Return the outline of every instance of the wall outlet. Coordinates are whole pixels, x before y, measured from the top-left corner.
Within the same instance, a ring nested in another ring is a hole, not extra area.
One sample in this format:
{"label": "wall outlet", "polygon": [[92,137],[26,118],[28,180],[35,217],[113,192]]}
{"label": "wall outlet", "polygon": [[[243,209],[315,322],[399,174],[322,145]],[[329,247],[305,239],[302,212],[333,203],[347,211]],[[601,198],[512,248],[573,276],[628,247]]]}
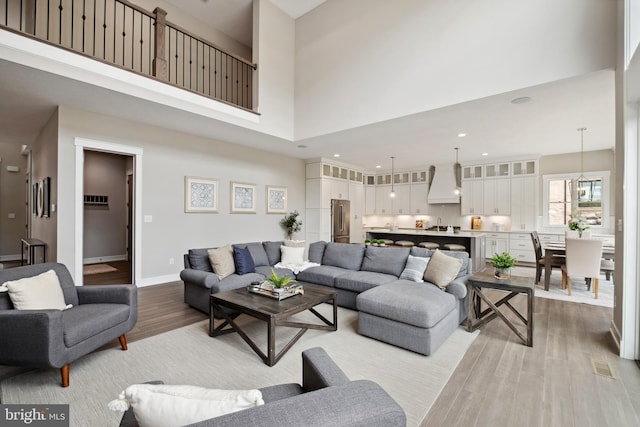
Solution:
{"label": "wall outlet", "polygon": [[144,215],[143,220],[143,222],[147,223],[151,223],[153,220],[153,219],[152,215]]}
{"label": "wall outlet", "polygon": [[14,213],[8,213],[8,218],[10,219],[14,219],[16,218],[16,214]]}
{"label": "wall outlet", "polygon": [[169,258],[169,264],[172,265],[173,265],[175,261],[174,258]]}

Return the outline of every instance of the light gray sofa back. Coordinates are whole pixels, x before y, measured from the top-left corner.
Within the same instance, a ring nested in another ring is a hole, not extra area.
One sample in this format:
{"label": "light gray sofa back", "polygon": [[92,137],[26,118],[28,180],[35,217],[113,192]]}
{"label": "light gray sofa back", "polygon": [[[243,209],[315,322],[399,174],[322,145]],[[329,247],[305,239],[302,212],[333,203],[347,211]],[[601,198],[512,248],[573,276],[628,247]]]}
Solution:
{"label": "light gray sofa back", "polygon": [[365,249],[364,245],[358,244],[328,242],[326,246],[322,260],[322,264],[356,271],[360,269],[364,255]]}
{"label": "light gray sofa back", "polygon": [[[466,275],[471,274],[471,270],[469,254],[463,251],[451,251],[441,250],[442,253],[452,257],[462,259],[463,263],[461,267],[457,277],[465,276]],[[410,254],[414,256],[425,257],[430,257],[436,251],[418,247],[411,247]]]}
{"label": "light gray sofa back", "polygon": [[323,258],[324,252],[326,248],[327,242],[323,241],[317,241],[309,245],[308,257],[310,262],[321,264]]}
{"label": "light gray sofa back", "polygon": [[393,275],[399,277],[404,269],[410,250],[409,248],[378,247],[372,246],[367,246],[365,251],[364,258],[362,263],[361,270],[381,273]]}
{"label": "light gray sofa back", "polygon": [[[247,248],[249,251],[256,267],[263,266],[267,266],[271,265],[269,262],[269,258],[267,253],[262,242],[252,242],[244,244],[233,244],[233,247],[243,248]],[[278,253],[281,251],[278,245]],[[279,260],[279,254],[278,257]]]}
{"label": "light gray sofa back", "polygon": [[263,241],[262,244],[267,256],[268,260],[268,265],[274,265],[280,262],[281,256],[281,251],[280,247],[285,243],[282,241]]}

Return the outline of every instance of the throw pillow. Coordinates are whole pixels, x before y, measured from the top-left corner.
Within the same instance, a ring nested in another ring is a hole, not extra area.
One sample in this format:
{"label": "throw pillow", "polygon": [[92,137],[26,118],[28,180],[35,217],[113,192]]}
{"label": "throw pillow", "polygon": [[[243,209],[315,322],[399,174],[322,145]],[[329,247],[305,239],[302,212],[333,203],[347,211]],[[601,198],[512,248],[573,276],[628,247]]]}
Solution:
{"label": "throw pillow", "polygon": [[290,247],[282,245],[281,248],[281,263],[285,265],[300,265],[304,264],[304,255],[305,247]]}
{"label": "throw pillow", "polygon": [[233,254],[235,270],[237,274],[241,275],[255,272],[255,264],[248,248],[234,247],[233,248]]}
{"label": "throw pillow", "polygon": [[16,310],[36,310],[51,309],[64,310],[66,305],[60,283],[57,275],[54,270],[49,270],[39,275],[6,282],[3,286],[7,287],[9,296]]}
{"label": "throw pillow", "polygon": [[450,282],[455,279],[463,263],[461,259],[456,258],[443,254],[440,250],[436,250],[432,255],[424,274],[424,280],[432,283],[436,285],[441,289],[445,289]]}
{"label": "throw pillow", "polygon": [[140,427],[170,427],[190,424],[264,404],[261,392],[257,390],[224,390],[208,389],[195,386],[155,384],[136,384],[130,386],[120,394],[119,398],[107,404],[110,410],[117,411],[126,411],[130,406]]}
{"label": "throw pillow", "polygon": [[405,279],[410,280],[416,282],[422,282],[424,281],[423,277],[428,263],[430,258],[422,257],[418,257],[409,255],[404,269],[400,276],[400,279]]}
{"label": "throw pillow", "polygon": [[284,246],[293,247],[305,247],[306,241],[304,240],[285,240],[284,242]]}
{"label": "throw pillow", "polygon": [[218,277],[221,280],[235,272],[235,267],[233,255],[233,250],[231,245],[226,245],[220,248],[212,249],[208,249],[208,255],[214,272]]}

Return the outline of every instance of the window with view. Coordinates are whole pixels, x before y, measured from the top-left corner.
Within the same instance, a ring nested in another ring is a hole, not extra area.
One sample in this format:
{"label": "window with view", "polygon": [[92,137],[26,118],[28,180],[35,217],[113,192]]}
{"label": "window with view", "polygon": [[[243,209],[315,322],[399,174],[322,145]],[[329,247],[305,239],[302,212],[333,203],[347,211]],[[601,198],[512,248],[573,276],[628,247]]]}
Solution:
{"label": "window with view", "polygon": [[565,175],[544,176],[545,186],[546,226],[566,226],[573,215],[580,218],[591,227],[602,227],[606,219],[608,210],[605,201],[608,173],[600,172],[581,177]]}

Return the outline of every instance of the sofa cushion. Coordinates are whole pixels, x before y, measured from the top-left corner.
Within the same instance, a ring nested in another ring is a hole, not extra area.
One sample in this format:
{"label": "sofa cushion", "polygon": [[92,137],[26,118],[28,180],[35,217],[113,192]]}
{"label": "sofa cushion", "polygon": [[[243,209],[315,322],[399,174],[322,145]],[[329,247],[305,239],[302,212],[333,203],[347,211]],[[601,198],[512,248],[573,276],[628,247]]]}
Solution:
{"label": "sofa cushion", "polygon": [[430,258],[424,257],[418,257],[409,255],[404,269],[400,275],[400,279],[404,279],[409,280],[416,282],[424,282],[424,273]]}
{"label": "sofa cushion", "polygon": [[54,270],[49,270],[38,275],[5,282],[3,286],[7,288],[10,299],[15,309],[20,310],[41,310],[48,309],[65,310],[66,304],[58,276]]}
{"label": "sofa cushion", "polygon": [[253,260],[255,267],[259,266],[270,265],[268,257],[266,252],[263,246],[262,242],[250,242],[252,243],[240,244],[234,244],[233,247],[246,247],[249,251]]}
{"label": "sofa cushion", "polygon": [[321,264],[324,253],[327,243],[324,241],[317,241],[309,245],[309,250],[308,255],[309,261],[314,263]]}
{"label": "sofa cushion", "polygon": [[336,277],[333,285],[337,288],[360,293],[377,286],[397,281],[397,276],[382,273],[367,271],[349,271],[342,275]]}
{"label": "sofa cushion", "polygon": [[462,259],[453,257],[442,253],[442,251],[436,250],[430,260],[425,271],[424,278],[427,281],[437,285],[440,289],[445,289],[450,282],[455,279],[460,271],[463,264]]}
{"label": "sofa cushion", "polygon": [[285,265],[294,265],[299,266],[304,264],[304,257],[305,247],[291,247],[283,245],[280,249],[281,249],[281,263]]}
{"label": "sofa cushion", "polygon": [[262,243],[262,244],[267,255],[269,265],[274,265],[280,262],[281,252],[280,248],[283,244],[283,241],[266,241]]}
{"label": "sofa cushion", "polygon": [[226,245],[220,248],[212,249],[208,249],[208,255],[214,272],[220,280],[235,272],[235,267],[233,255],[233,250],[231,245]]}
{"label": "sofa cushion", "polygon": [[299,272],[296,278],[300,281],[309,282],[315,284],[322,285],[330,287],[334,287],[335,278],[348,272],[348,270],[343,269],[343,268],[325,265],[318,266],[314,266]]}
{"label": "sofa cushion", "polygon": [[393,275],[397,278],[400,276],[405,266],[407,258],[410,252],[410,248],[393,248],[368,246],[365,251],[364,258],[362,262],[361,270],[376,272]]}
{"label": "sofa cushion", "polygon": [[430,328],[434,326],[456,307],[458,303],[456,298],[451,294],[444,292],[433,285],[402,280],[393,283],[372,288],[358,295],[356,304],[358,310],[373,315],[423,328]]}
{"label": "sofa cushion", "polygon": [[280,276],[284,276],[288,277],[292,279],[296,279],[295,273],[290,269],[271,266],[256,266],[256,272],[266,277],[271,276],[273,270]]}
{"label": "sofa cushion", "polygon": [[[442,253],[455,258],[462,259],[463,263],[457,276],[457,278],[467,275],[471,273],[470,268],[470,262],[469,253],[462,251],[453,251],[441,250]],[[427,257],[431,257],[435,251],[423,248],[417,247],[412,247],[410,254],[414,256]]]}
{"label": "sofa cushion", "polygon": [[255,266],[254,261],[250,252],[247,247],[243,247],[233,246],[233,254],[235,270],[237,274],[241,275],[255,272]]}
{"label": "sofa cushion", "polygon": [[261,274],[255,273],[251,273],[240,275],[234,273],[228,276],[216,283],[211,286],[211,293],[215,293],[227,291],[241,288],[245,287],[253,282],[260,282],[264,281],[265,276]]}
{"label": "sofa cushion", "polygon": [[326,245],[322,261],[323,265],[338,267],[350,270],[359,270],[362,263],[365,250],[365,246],[358,244],[352,244],[331,242]]}
{"label": "sofa cushion", "polygon": [[190,263],[192,269],[200,270],[209,272],[213,272],[213,271],[208,255],[208,249],[190,249],[188,252],[189,263]]}
{"label": "sofa cushion", "polygon": [[65,347],[72,347],[85,340],[95,336],[102,332],[106,331],[110,328],[126,322],[130,316],[131,307],[125,304],[82,304],[62,312],[63,336]]}

